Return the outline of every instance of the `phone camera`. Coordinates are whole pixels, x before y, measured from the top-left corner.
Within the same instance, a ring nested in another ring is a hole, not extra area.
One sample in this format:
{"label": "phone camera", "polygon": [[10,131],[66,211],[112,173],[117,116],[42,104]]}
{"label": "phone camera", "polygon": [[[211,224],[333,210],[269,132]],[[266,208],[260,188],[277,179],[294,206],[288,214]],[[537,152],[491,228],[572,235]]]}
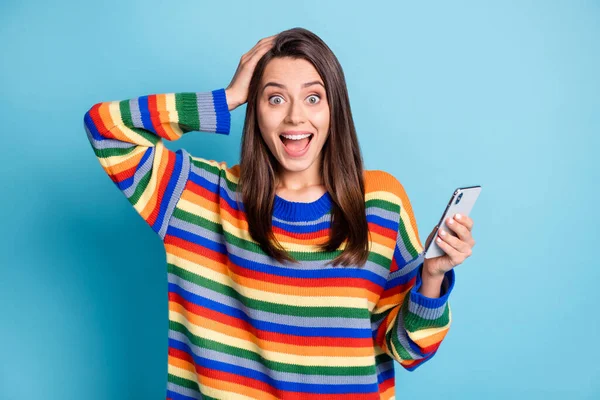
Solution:
{"label": "phone camera", "polygon": [[460,201],[463,195],[463,193],[460,193],[456,200],[455,204],[458,204]]}

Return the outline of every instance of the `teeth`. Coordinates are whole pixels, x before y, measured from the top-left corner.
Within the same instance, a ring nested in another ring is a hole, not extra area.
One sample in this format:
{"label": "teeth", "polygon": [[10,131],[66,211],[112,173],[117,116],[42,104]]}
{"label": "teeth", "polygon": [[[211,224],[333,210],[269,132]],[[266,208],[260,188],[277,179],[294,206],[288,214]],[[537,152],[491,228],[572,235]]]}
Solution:
{"label": "teeth", "polygon": [[280,135],[288,139],[295,140],[300,140],[311,136],[313,134],[306,134],[302,135]]}

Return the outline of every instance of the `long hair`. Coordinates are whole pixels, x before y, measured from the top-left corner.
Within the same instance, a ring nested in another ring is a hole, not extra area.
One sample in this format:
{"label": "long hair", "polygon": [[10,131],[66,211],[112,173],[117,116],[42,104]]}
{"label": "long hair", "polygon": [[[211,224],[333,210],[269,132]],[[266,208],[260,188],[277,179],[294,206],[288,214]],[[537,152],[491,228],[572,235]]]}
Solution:
{"label": "long hair", "polygon": [[321,251],[334,252],[345,242],[345,248],[332,262],[335,267],[339,264],[363,266],[368,258],[369,231],[365,211],[365,192],[363,163],[352,115],[343,70],[336,57],[327,45],[315,34],[303,28],[296,27],[279,33],[271,49],[258,61],[249,85],[246,111],[241,148],[240,172],[238,187],[244,205],[250,235],[261,247],[266,254],[280,262],[284,261],[297,262],[284,249],[274,235],[272,228],[272,215],[275,198],[275,185],[279,164],[262,137],[259,129],[257,117],[257,104],[263,71],[271,59],[284,57],[301,58],[311,62],[324,82],[330,113],[329,135],[321,151],[321,178],[332,200],[331,221],[329,241],[319,246]]}

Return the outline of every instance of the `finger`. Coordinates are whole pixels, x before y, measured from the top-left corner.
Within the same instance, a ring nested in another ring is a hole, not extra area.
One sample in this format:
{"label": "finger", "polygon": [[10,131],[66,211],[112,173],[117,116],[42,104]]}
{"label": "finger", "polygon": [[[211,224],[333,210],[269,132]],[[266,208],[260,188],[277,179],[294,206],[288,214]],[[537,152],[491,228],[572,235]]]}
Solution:
{"label": "finger", "polygon": [[437,237],[436,242],[438,245],[446,254],[450,259],[453,268],[464,261],[464,255],[454,248],[451,245]]}
{"label": "finger", "polygon": [[450,229],[457,234],[460,239],[466,242],[469,242],[471,238],[471,234],[469,230],[466,226],[459,222],[455,219],[451,218],[447,218],[446,222],[446,226]]}
{"label": "finger", "polygon": [[468,216],[458,213],[454,215],[454,220],[460,223],[465,226],[468,230],[472,230],[473,224],[473,220]]}
{"label": "finger", "polygon": [[453,236],[444,230],[440,230],[439,234],[437,236],[461,253],[466,254],[470,253],[470,247],[469,243],[462,240],[458,238]]}
{"label": "finger", "polygon": [[274,42],[271,40],[272,41],[267,41],[259,44],[248,53],[246,57],[248,60],[252,60],[256,58],[261,59],[259,58],[265,53],[272,48]]}

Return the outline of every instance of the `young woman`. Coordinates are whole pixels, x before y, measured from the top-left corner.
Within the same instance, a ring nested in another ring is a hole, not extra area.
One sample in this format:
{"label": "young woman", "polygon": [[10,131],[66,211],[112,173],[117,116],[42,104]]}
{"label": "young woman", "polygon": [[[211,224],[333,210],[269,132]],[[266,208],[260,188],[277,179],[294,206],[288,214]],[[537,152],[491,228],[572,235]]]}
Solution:
{"label": "young woman", "polygon": [[[212,91],[147,95],[128,100],[97,103],[84,117],[88,137],[101,165],[140,215],[162,239],[167,257],[169,313],[167,399],[389,399],[395,395],[394,360],[410,372],[433,357],[452,324],[448,299],[454,284],[454,268],[471,255],[473,219],[456,215],[447,222],[459,237],[439,234],[439,244],[448,255],[426,260],[410,202],[399,180],[381,170],[364,170],[342,68],[328,46],[313,33],[299,27],[260,40],[241,60],[229,87]],[[165,147],[162,140],[176,140],[189,131],[229,134],[231,110],[247,102],[240,163],[233,166],[195,156],[182,149],[174,152]]]}

